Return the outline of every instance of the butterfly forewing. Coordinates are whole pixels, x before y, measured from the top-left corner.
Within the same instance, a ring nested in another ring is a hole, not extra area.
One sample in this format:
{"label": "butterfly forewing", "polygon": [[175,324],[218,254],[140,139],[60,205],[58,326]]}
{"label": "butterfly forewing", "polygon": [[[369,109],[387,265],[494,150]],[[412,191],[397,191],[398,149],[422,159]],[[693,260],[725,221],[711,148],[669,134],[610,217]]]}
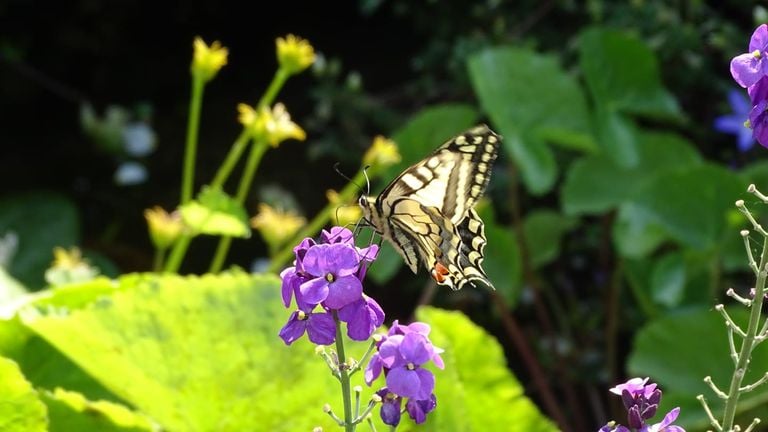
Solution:
{"label": "butterfly forewing", "polygon": [[426,158],[408,168],[387,186],[376,199],[365,197],[361,202],[366,220],[385,238],[390,241],[412,271],[416,272],[420,260],[437,283],[459,290],[466,284],[478,280],[489,286],[493,287],[481,267],[486,240],[482,221],[473,208],[484,193],[490,178],[491,168],[497,156],[500,138],[486,126],[482,124],[448,141]]}

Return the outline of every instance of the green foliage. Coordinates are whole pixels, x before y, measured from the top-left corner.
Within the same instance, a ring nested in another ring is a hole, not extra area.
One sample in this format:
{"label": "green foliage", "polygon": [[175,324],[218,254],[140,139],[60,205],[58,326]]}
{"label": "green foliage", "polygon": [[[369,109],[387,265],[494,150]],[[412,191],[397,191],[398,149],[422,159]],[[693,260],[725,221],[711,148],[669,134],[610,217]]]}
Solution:
{"label": "green foliage", "polygon": [[11,432],[47,432],[46,406],[41,402],[37,393],[21,373],[17,364],[9,359],[0,357],[0,430]]}
{"label": "green foliage", "polygon": [[546,210],[537,210],[529,213],[526,217],[523,223],[523,227],[526,243],[528,247],[531,263],[536,268],[548,264],[559,256],[561,250],[560,245],[560,241],[563,235],[577,226],[578,222],[576,218],[565,216],[555,212]]}
{"label": "green foliage", "polygon": [[514,159],[521,173],[523,182],[533,194],[543,194],[553,187],[557,174],[557,168],[553,152],[546,143],[548,141],[584,151],[592,151],[594,147],[589,125],[588,114],[584,97],[574,78],[563,71],[556,59],[524,49],[509,47],[500,47],[482,51],[469,59],[468,66],[474,89],[482,107],[504,138],[504,147]]}
{"label": "green foliage", "polygon": [[197,199],[181,206],[180,211],[185,224],[196,234],[219,235],[248,238],[251,233],[247,214],[242,205],[218,188],[204,187]]}
{"label": "green foliage", "polygon": [[493,430],[516,431],[557,431],[556,427],[538,411],[536,407],[524,394],[523,388],[507,367],[502,349],[496,340],[462,314],[458,312],[443,311],[435,308],[423,307],[417,311],[417,319],[431,325],[430,338],[435,345],[445,349],[443,356],[446,364],[445,370],[436,372],[437,381],[436,392],[439,408],[433,413],[426,430],[437,431],[486,431]]}
{"label": "green foliage", "polygon": [[110,432],[129,432],[152,431],[156,430],[149,419],[128,409],[124,406],[107,401],[90,401],[84,398],[82,394],[57,388],[54,392],[45,391],[40,395],[47,406],[50,424],[49,432],[89,431]]}
{"label": "green foliage", "polygon": [[[681,422],[693,429],[706,428],[707,422],[702,406],[695,398],[698,394],[703,394],[716,412],[722,409],[722,404],[703,381],[704,376],[711,376],[714,382],[725,389],[733,371],[733,363],[728,354],[726,328],[722,318],[717,312],[710,308],[690,310],[673,315],[660,317],[651,321],[640,330],[635,338],[633,350],[628,361],[629,372],[634,376],[652,376],[665,392],[659,412],[666,412],[674,406],[681,405]],[[752,383],[765,373],[764,365],[768,364],[768,344],[758,346],[753,355],[750,368],[746,373],[745,384]],[[762,386],[751,392],[742,393],[738,407],[742,411],[753,409],[768,401],[768,388]],[[744,310],[734,310],[729,312],[736,323],[745,327],[747,316]]]}
{"label": "green foliage", "polygon": [[18,238],[18,248],[12,257],[9,266],[10,274],[30,289],[39,289],[45,285],[43,274],[53,260],[53,247],[72,247],[79,241],[80,231],[78,210],[72,202],[62,195],[45,192],[33,192],[0,198],[0,237],[13,232]]}

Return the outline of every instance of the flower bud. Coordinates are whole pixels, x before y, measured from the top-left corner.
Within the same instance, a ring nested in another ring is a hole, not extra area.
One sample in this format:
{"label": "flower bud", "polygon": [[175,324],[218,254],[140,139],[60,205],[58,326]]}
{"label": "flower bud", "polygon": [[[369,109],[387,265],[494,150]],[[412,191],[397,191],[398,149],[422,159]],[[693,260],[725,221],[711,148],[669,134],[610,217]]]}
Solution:
{"label": "flower bud", "polygon": [[217,73],[227,62],[228,51],[227,48],[221,46],[219,42],[215,40],[209,47],[200,37],[196,37],[193,44],[194,50],[194,55],[191,67],[191,71],[193,75],[201,78],[206,82],[214,78]]}
{"label": "flower bud", "polygon": [[277,57],[280,67],[289,74],[296,74],[311,66],[315,59],[315,55],[314,50],[310,43],[306,40],[291,34],[283,38],[276,38]]}
{"label": "flower bud", "polygon": [[183,222],[179,213],[174,211],[170,214],[158,206],[156,206],[151,209],[145,209],[144,214],[147,223],[150,236],[152,242],[157,249],[164,250],[174,243],[181,233],[184,227]]}

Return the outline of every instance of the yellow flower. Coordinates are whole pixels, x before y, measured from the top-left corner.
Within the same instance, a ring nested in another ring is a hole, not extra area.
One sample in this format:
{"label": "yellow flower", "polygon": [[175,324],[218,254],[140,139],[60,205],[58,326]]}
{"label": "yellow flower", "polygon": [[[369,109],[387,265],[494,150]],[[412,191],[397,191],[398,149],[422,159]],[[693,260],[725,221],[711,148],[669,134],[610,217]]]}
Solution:
{"label": "yellow flower", "polygon": [[271,251],[274,251],[281,246],[287,241],[301,228],[306,224],[306,219],[293,211],[274,208],[267,204],[261,202],[257,215],[250,219],[250,223],[253,228],[258,229]]}
{"label": "yellow flower", "polygon": [[334,190],[326,190],[326,196],[330,204],[336,207],[332,213],[332,219],[335,225],[344,226],[357,223],[362,218],[362,210],[358,204],[349,202],[342,202],[339,193]]}
{"label": "yellow flower", "polygon": [[380,169],[388,167],[398,163],[402,160],[395,142],[382,136],[376,136],[371,146],[366,152],[363,157],[363,163],[371,168]]}
{"label": "yellow flower", "polygon": [[177,212],[168,213],[158,205],[150,209],[145,209],[144,216],[147,221],[150,237],[155,247],[161,250],[165,250],[172,245],[181,233],[184,227],[180,214]]}
{"label": "yellow flower", "polygon": [[209,47],[200,37],[196,37],[193,44],[194,50],[194,56],[191,68],[193,75],[200,76],[205,81],[209,81],[214,78],[217,73],[227,62],[228,50],[215,40]]}
{"label": "yellow flower", "polygon": [[50,267],[45,272],[45,280],[52,286],[75,282],[82,282],[90,280],[97,276],[100,271],[96,268],[91,266],[83,257],[79,248],[73,247],[68,250],[60,247],[55,247],[53,251],[54,255],[54,260]]}
{"label": "yellow flower", "polygon": [[278,61],[281,67],[289,74],[297,74],[313,64],[315,57],[314,49],[308,41],[294,35],[290,34],[283,38],[276,38],[277,55]]}
{"label": "yellow flower", "polygon": [[283,104],[277,103],[274,108],[264,107],[258,111],[246,104],[240,103],[238,107],[239,114],[238,119],[244,126],[250,130],[254,138],[266,140],[271,146],[276,147],[283,141],[291,138],[302,141],[306,139],[306,133],[301,127],[291,121],[290,116]]}

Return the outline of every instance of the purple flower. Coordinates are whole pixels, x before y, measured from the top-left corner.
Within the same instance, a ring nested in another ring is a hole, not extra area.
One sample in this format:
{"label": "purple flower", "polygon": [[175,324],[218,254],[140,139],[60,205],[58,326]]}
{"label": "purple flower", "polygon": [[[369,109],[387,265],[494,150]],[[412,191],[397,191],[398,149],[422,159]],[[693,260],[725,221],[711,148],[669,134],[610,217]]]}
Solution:
{"label": "purple flower", "polygon": [[768,76],[762,78],[755,84],[751,86],[747,89],[749,97],[753,105],[757,104],[760,101],[768,99]]}
{"label": "purple flower", "polygon": [[[740,151],[744,152],[750,149],[754,144],[753,131],[744,124],[749,116],[752,106],[747,98],[738,90],[733,89],[728,92],[728,99],[733,111],[732,113],[715,118],[714,123],[714,128],[720,132],[736,135],[737,139],[737,144]],[[749,89],[759,86],[768,89],[768,86],[757,84]]]}
{"label": "purple flower", "polygon": [[730,71],[735,81],[744,88],[750,87],[763,77],[768,75],[768,60],[765,59],[768,54],[768,25],[762,23],[752,34],[749,45],[749,52],[740,55],[733,58],[730,64]]}
{"label": "purple flower", "polygon": [[636,377],[629,380],[622,384],[617,385],[609,390],[610,392],[621,396],[624,390],[628,391],[633,396],[641,394],[648,398],[652,394],[657,387],[655,383],[647,384],[649,377],[643,378]]}
{"label": "purple flower", "polygon": [[364,295],[359,299],[345,306],[339,310],[339,319],[343,322],[347,322],[347,334],[353,340],[360,341],[364,341],[371,337],[374,331],[383,324],[385,316],[383,311],[376,301]]}
{"label": "purple flower", "polygon": [[749,115],[749,122],[756,140],[765,147],[768,147],[768,117],[766,114],[766,109],[768,109],[768,100],[762,100],[753,107]]}
{"label": "purple flower", "polygon": [[641,428],[639,432],[686,432],[682,427],[672,424],[677,418],[679,414],[680,408],[678,407],[673,409],[665,415],[664,419],[659,423]]}
{"label": "purple flower", "polygon": [[304,272],[303,261],[304,257],[309,249],[317,243],[311,238],[305,238],[293,249],[296,259],[295,265],[297,272]]}
{"label": "purple flower", "polygon": [[396,426],[399,424],[401,417],[401,408],[402,398],[389,391],[386,386],[382,388],[382,389],[376,392],[382,399],[382,406],[380,411],[380,415],[383,422],[384,423],[391,426]]}
{"label": "purple flower", "polygon": [[406,409],[412,419],[418,424],[423,423],[426,419],[426,415],[437,407],[435,394],[432,394],[429,399],[421,400],[409,399],[406,405]]}
{"label": "purple flower", "polygon": [[392,336],[382,343],[379,352],[383,364],[390,369],[386,377],[387,387],[393,392],[404,397],[420,399],[428,399],[434,389],[435,381],[434,376],[431,371],[420,367],[432,358],[432,345],[423,335],[416,333],[411,333],[403,336],[398,335]]}
{"label": "purple flower", "polygon": [[301,310],[297,310],[292,314],[284,327],[280,330],[279,335],[288,346],[303,335],[306,330],[309,340],[314,343],[320,345],[330,345],[335,341],[336,331],[335,323],[332,317],[329,313],[317,313]]}
{"label": "purple flower", "polygon": [[300,285],[300,292],[305,302],[312,304],[317,304],[323,302],[325,306],[331,309],[339,309],[346,305],[359,299],[362,295],[362,284],[356,276],[360,262],[356,250],[348,245],[340,243],[314,245],[307,250],[302,262],[304,269],[312,278]]}

